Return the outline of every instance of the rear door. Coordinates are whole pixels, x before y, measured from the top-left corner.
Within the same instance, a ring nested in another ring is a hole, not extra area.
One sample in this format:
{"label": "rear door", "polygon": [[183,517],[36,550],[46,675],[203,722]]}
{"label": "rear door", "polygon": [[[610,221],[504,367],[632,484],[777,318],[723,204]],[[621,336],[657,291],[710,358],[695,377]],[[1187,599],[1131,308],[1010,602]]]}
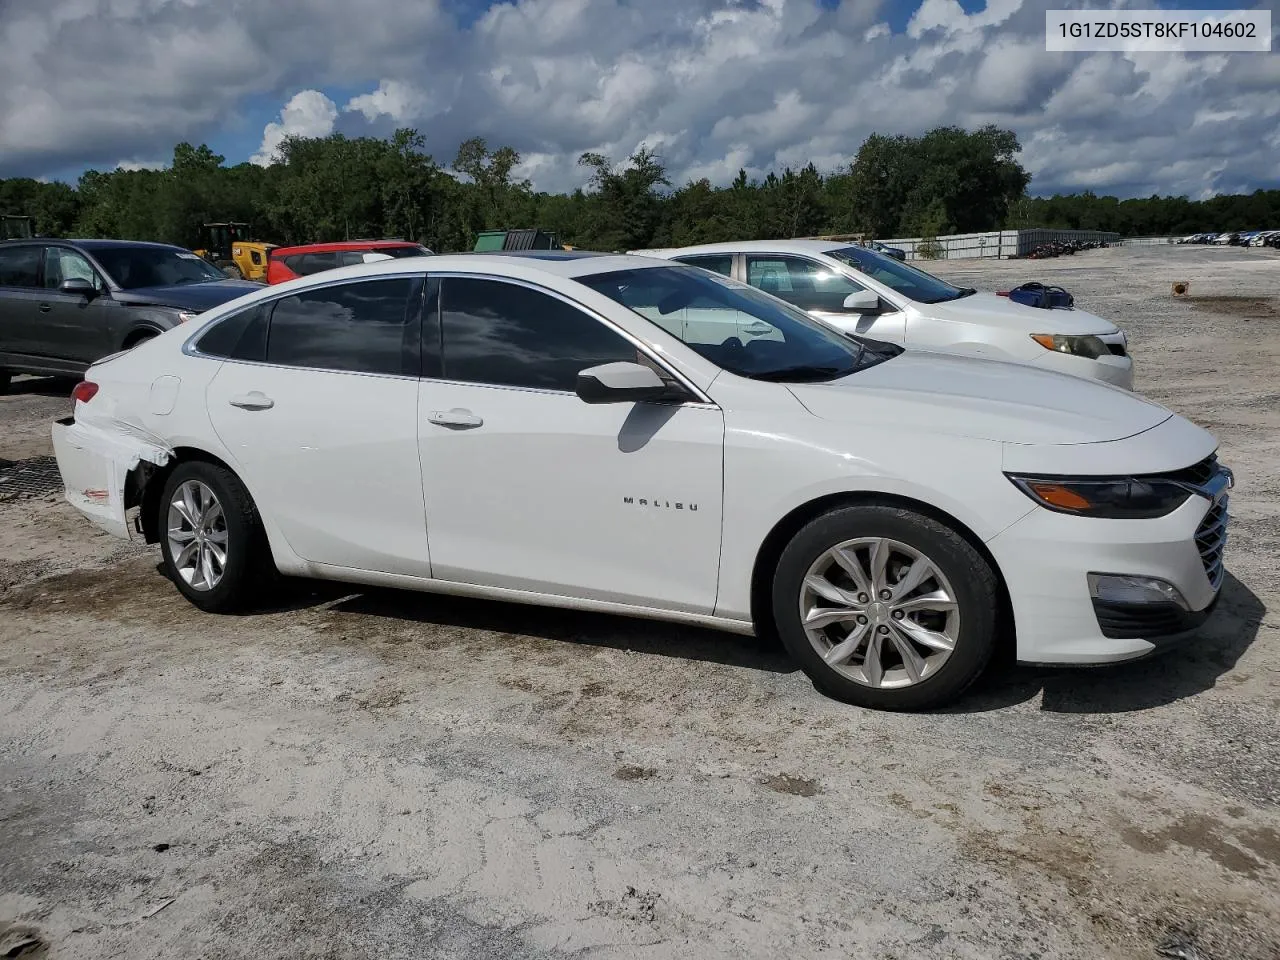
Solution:
{"label": "rear door", "polygon": [[[206,397],[210,419],[262,511],[273,519],[296,554],[315,564],[426,577],[429,571],[417,423],[423,276],[406,275],[333,283],[270,301],[238,319],[245,332],[218,344],[217,355],[229,356],[209,385]],[[212,328],[196,346],[204,353],[206,343],[229,319]]]}
{"label": "rear door", "polygon": [[[48,356],[58,359],[89,364],[117,350],[120,344],[111,342],[111,311],[121,309],[111,298],[103,278],[84,256],[72,248],[58,245],[44,247],[42,282],[45,297],[39,308],[43,317],[41,339]],[[93,285],[94,296],[64,293],[59,288],[66,279],[85,279]]]}
{"label": "rear door", "polygon": [[40,270],[42,247],[36,244],[0,244],[0,353],[28,356],[43,356],[38,351],[44,314],[39,309],[44,300],[43,291],[40,285]]}

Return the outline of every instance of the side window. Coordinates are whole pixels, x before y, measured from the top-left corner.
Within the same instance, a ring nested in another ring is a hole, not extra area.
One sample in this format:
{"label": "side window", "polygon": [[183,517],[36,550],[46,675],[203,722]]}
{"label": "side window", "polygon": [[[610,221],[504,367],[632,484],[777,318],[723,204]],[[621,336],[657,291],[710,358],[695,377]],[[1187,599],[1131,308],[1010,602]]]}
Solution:
{"label": "side window", "polygon": [[62,247],[46,247],[44,251],[44,288],[49,289],[57,289],[67,279],[81,279],[89,281],[98,291],[103,290],[103,281],[85,257],[73,250]]}
{"label": "side window", "polygon": [[359,264],[364,262],[362,253],[358,251],[345,251],[340,254],[340,261],[342,266],[349,266]]}
{"label": "side window", "polygon": [[276,301],[271,315],[266,350],[266,362],[279,365],[354,372],[417,376],[419,371],[419,334],[420,310],[413,309],[415,296],[420,302],[423,279],[391,278],[356,282],[309,290]]}
{"label": "side window", "polygon": [[27,287],[34,288],[39,286],[39,269],[42,248],[38,246],[16,246],[12,247],[0,247],[0,286],[13,287]]}
{"label": "side window", "polygon": [[300,267],[294,269],[302,275],[310,275],[339,267],[341,263],[337,252],[325,252],[302,255]]}
{"label": "side window", "polygon": [[259,304],[216,322],[196,342],[196,350],[213,357],[260,362],[266,359],[267,321],[271,303]]}
{"label": "side window", "polygon": [[282,258],[282,261],[288,269],[297,274],[302,275],[302,267],[303,255],[296,254]]}
{"label": "side window", "polygon": [[249,252],[253,264],[258,265],[262,264],[262,255],[260,251],[254,250]]}
{"label": "side window", "polygon": [[796,257],[766,256],[747,256],[747,271],[749,284],[807,311],[844,312],[843,301],[851,293],[860,292],[866,289],[843,274],[816,262]]}
{"label": "side window", "polygon": [[518,285],[494,280],[449,277],[443,280],[441,314],[443,349],[443,377],[458,381],[571,392],[575,390],[577,374],[583,369],[606,362],[637,361],[639,352],[633,344],[601,322],[558,298]]}
{"label": "side window", "polygon": [[732,277],[733,257],[732,253],[722,255],[703,255],[674,258],[679,262],[711,271],[728,277]]}

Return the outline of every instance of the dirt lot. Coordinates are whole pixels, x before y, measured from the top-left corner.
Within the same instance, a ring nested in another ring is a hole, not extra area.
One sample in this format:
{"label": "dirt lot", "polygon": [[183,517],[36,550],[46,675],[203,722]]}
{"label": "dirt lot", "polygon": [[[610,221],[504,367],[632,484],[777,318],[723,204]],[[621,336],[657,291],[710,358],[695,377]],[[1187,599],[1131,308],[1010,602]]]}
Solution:
{"label": "dirt lot", "polygon": [[[95,534],[54,494],[0,501],[0,957],[450,957],[538,957],[1139,958],[1273,960],[1280,955],[1280,581],[1280,254],[1181,247],[1090,252],[1054,261],[939,264],[936,272],[987,289],[1035,278],[1064,283],[1084,308],[1115,319],[1131,333],[1141,390],[1215,431],[1239,479],[1223,607],[1198,644],[1158,660],[1099,670],[1001,669],[950,712],[912,717],[865,712],[824,699],[776,650],[754,640],[625,620],[398,593],[322,590],[260,615],[221,619],[196,612],[157,572],[157,556]],[[0,401],[0,462],[50,455],[47,422],[67,409],[66,385],[27,379]],[[1191,281],[1190,298],[1171,298],[1173,280]]]}

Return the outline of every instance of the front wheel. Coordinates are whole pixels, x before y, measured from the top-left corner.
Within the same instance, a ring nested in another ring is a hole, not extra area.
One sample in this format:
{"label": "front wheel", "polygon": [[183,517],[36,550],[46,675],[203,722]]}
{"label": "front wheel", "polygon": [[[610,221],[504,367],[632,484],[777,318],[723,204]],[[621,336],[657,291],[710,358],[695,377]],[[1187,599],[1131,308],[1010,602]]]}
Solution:
{"label": "front wheel", "polygon": [[190,602],[208,612],[232,612],[250,606],[274,569],[265,535],[253,501],[237,477],[224,467],[204,462],[181,463],[168,478],[159,505],[159,525],[162,554],[167,575]]}
{"label": "front wheel", "polygon": [[950,527],[913,511],[884,504],[843,507],[816,518],[799,531],[783,551],[773,581],[773,611],[778,631],[788,650],[818,688],[838,698],[865,707],[890,710],[915,710],[936,707],[956,699],[982,672],[994,651],[998,604],[998,581],[989,564],[973,546]]}

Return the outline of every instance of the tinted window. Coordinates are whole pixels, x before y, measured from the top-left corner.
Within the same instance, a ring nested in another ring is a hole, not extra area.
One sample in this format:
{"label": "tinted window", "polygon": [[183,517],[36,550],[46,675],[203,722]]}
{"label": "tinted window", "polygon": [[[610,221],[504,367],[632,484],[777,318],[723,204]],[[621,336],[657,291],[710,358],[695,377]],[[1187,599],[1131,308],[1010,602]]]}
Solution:
{"label": "tinted window", "polygon": [[728,276],[732,275],[733,254],[728,254],[722,255],[702,255],[677,258],[677,261]]}
{"label": "tinted window", "polygon": [[16,247],[0,247],[0,286],[19,287],[37,287],[39,283],[39,266],[42,247],[36,246],[18,246]]}
{"label": "tinted window", "polygon": [[293,268],[302,275],[310,275],[339,267],[341,263],[338,252],[323,252],[302,255],[300,266]]}
{"label": "tinted window", "polygon": [[96,247],[92,248],[95,258],[115,283],[123,289],[131,289],[227,280],[226,274],[193,253],[175,248],[138,246]]}
{"label": "tinted window", "polygon": [[272,304],[268,303],[254,306],[217,322],[196,341],[196,348],[203,353],[216,357],[260,362],[266,358],[267,318]]}
{"label": "tinted window", "polygon": [[262,256],[260,251],[255,250],[250,252],[251,259],[253,264],[261,264],[262,260]]}
{"label": "tinted window", "polygon": [[89,281],[99,291],[104,287],[101,278],[83,255],[71,249],[62,247],[46,247],[45,252],[43,285],[48,289],[57,289],[63,281],[70,279],[81,279]]}
{"label": "tinted window", "polygon": [[443,282],[441,318],[443,337],[443,376],[449,380],[565,391],[574,391],[578,372],[590,366],[615,361],[637,361],[637,347],[601,322],[557,298],[518,285],[483,279],[447,278]]}
{"label": "tinted window", "polygon": [[818,310],[828,312],[843,312],[843,301],[848,295],[866,289],[834,269],[806,259],[773,255],[747,256],[747,275],[749,284],[805,310]]}
{"label": "tinted window", "polygon": [[393,278],[348,283],[302,292],[276,301],[271,315],[266,355],[267,362],[281,365],[358,372],[417,376],[419,367],[418,344],[419,309],[412,309],[414,297],[421,298],[422,280],[409,278]]}

